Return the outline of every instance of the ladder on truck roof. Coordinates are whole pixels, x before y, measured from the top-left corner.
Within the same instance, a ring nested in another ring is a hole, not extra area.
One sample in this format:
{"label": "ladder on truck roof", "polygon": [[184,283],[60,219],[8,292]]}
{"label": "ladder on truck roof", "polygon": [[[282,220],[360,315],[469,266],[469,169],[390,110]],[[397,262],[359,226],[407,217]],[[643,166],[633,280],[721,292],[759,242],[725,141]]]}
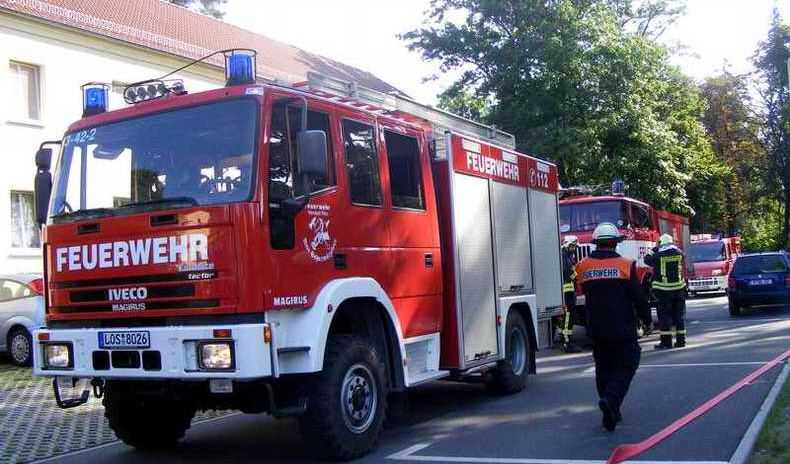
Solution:
{"label": "ladder on truck roof", "polygon": [[486,141],[510,148],[515,148],[515,137],[511,134],[500,130],[493,126],[489,126],[428,105],[421,104],[414,100],[398,94],[381,92],[364,87],[355,82],[351,82],[324,75],[313,71],[308,71],[306,81],[293,84],[294,87],[303,88],[320,96],[331,99],[373,112],[412,122],[417,118],[430,123],[437,132],[449,130]]}

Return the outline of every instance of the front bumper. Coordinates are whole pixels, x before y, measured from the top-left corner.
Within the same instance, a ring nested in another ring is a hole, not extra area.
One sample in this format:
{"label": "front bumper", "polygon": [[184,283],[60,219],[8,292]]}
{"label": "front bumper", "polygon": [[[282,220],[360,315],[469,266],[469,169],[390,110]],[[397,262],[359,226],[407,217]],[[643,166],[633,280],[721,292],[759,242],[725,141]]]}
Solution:
{"label": "front bumper", "polygon": [[720,291],[726,291],[727,287],[727,276],[711,276],[707,277],[697,278],[688,280],[688,291],[693,292]]}
{"label": "front bumper", "polygon": [[[277,370],[273,354],[277,351],[265,339],[264,332],[272,328],[266,323],[216,326],[139,327],[123,329],[44,329],[34,332],[34,375],[50,377],[96,377],[108,379],[173,379],[196,380],[217,378],[242,380],[277,376]],[[228,340],[232,343],[235,363],[233,369],[218,371],[201,370],[196,366],[196,342]],[[143,349],[105,349],[99,347],[99,332],[146,331],[150,333],[150,347]],[[73,367],[65,369],[47,369],[44,364],[44,345],[58,342],[67,342],[72,344]],[[111,353],[124,351],[125,357],[138,356],[143,359],[144,352],[155,352],[161,361],[157,369],[150,366],[126,367],[117,365]],[[232,335],[226,339],[214,338],[214,329],[232,329]],[[97,362],[97,353],[107,352],[112,360],[107,367]],[[49,334],[49,342],[40,342],[39,334]]]}

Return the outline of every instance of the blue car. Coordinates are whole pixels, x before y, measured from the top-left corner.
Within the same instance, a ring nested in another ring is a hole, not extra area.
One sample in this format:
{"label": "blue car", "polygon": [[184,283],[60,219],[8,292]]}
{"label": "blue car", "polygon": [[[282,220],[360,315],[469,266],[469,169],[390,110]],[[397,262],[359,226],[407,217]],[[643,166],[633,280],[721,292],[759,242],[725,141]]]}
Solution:
{"label": "blue car", "polygon": [[742,308],[759,305],[773,305],[790,304],[790,255],[786,252],[768,252],[743,255],[738,257],[729,276],[727,293],[729,301],[729,311],[731,316],[736,317],[740,315]]}

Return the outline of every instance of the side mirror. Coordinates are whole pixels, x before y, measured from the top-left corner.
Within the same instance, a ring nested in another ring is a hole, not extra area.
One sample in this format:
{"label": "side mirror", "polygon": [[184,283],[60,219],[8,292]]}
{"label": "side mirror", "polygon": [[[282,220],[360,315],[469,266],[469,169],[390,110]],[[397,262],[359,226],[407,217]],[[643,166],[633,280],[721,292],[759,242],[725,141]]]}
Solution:
{"label": "side mirror", "polygon": [[317,179],[326,178],[328,174],[327,151],[327,142],[325,132],[320,130],[303,130],[298,133],[297,138],[297,157],[300,173],[309,179]]}
{"label": "side mirror", "polygon": [[46,222],[52,187],[52,179],[50,169],[52,154],[52,149],[42,147],[36,152],[35,161],[37,167],[37,171],[34,181],[34,191],[35,213],[37,223],[41,226]]}
{"label": "side mirror", "polygon": [[51,164],[52,152],[52,148],[41,148],[36,152],[35,161],[36,165],[39,170],[49,171]]}

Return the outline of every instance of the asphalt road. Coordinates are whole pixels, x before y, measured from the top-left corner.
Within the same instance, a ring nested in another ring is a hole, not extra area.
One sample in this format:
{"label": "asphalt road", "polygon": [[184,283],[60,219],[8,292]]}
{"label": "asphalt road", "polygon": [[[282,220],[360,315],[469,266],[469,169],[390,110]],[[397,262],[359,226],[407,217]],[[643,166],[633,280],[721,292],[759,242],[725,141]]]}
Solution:
{"label": "asphalt road", "polygon": [[[656,336],[643,340],[642,364],[623,407],[624,421],[613,434],[601,428],[590,353],[564,355],[553,350],[540,353],[537,375],[532,377],[527,391],[508,397],[491,396],[482,385],[436,382],[417,389],[410,394],[411,411],[400,420],[388,426],[375,453],[357,462],[466,462],[523,464],[560,463],[592,464],[604,461],[618,444],[640,442],[686,414],[790,347],[790,308],[767,308],[749,311],[742,318],[730,319],[724,297],[690,300],[688,306],[689,345],[684,349],[661,352],[652,351]],[[236,415],[194,425],[178,448],[166,453],[144,453],[117,442],[46,461],[83,464],[98,463],[215,463],[309,462],[294,420],[276,421],[266,416]],[[775,368],[637,459],[641,461],[719,463],[728,462],[782,368]]]}

